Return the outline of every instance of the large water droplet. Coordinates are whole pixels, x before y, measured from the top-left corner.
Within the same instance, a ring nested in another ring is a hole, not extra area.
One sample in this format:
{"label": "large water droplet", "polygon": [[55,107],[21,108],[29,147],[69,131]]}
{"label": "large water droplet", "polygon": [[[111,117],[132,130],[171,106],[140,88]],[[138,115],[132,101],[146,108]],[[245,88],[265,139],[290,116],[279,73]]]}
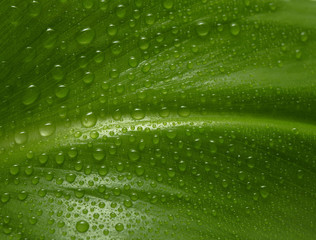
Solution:
{"label": "large water droplet", "polygon": [[17,132],[15,135],[15,142],[18,144],[23,144],[27,142],[28,138],[28,134],[26,132],[22,131],[21,132]]}
{"label": "large water droplet", "polygon": [[240,32],[240,26],[236,23],[232,23],[230,26],[230,31],[232,35],[237,36]]}
{"label": "large water droplet", "polygon": [[45,124],[39,127],[39,131],[41,136],[45,137],[50,136],[55,132],[55,125],[49,122],[50,123],[45,123]]}
{"label": "large water droplet", "polygon": [[89,223],[84,220],[81,220],[77,222],[76,225],[76,230],[81,233],[87,232],[89,228]]}
{"label": "large water droplet", "polygon": [[29,105],[33,103],[37,100],[40,95],[40,89],[34,85],[31,85],[25,90],[24,95],[22,99],[23,104],[25,105]]}
{"label": "large water droplet", "polygon": [[199,36],[203,37],[207,35],[208,35],[209,31],[209,29],[208,25],[204,22],[198,22],[196,27],[196,31]]}
{"label": "large water droplet", "polygon": [[90,28],[86,28],[82,30],[81,31],[77,37],[76,39],[79,44],[84,45],[90,44],[94,39],[95,35],[95,31]]}
{"label": "large water droplet", "polygon": [[93,112],[90,112],[86,114],[82,117],[81,122],[83,126],[88,128],[91,127],[95,126],[96,122],[97,122],[97,118]]}

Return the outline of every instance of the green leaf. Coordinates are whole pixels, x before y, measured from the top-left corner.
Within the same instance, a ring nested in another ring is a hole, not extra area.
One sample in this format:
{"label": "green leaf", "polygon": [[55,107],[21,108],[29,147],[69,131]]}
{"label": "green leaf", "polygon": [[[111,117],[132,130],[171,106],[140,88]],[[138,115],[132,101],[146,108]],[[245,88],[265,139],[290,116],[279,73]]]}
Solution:
{"label": "green leaf", "polygon": [[316,2],[307,0],[255,0],[189,1],[167,0],[155,1],[143,0],[117,1],[101,0],[15,1],[3,0],[0,4],[0,80],[0,239],[259,239],[313,239],[316,234],[316,101],[315,74],[316,52]]}

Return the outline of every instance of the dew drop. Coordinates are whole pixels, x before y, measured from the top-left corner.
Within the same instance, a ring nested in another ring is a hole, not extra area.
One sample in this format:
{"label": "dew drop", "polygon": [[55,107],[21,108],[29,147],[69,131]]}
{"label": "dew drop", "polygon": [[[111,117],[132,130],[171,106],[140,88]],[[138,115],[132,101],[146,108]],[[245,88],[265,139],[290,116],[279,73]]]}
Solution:
{"label": "dew drop", "polygon": [[58,86],[55,90],[55,96],[60,99],[66,98],[67,97],[69,92],[69,88],[65,85],[58,85]]}
{"label": "dew drop", "polygon": [[22,144],[26,143],[28,139],[28,134],[24,131],[20,131],[22,132],[17,132],[15,135],[15,142],[18,144]]}
{"label": "dew drop", "polygon": [[266,186],[261,186],[260,191],[260,195],[261,193],[262,198],[267,198],[269,195],[269,193]]}
{"label": "dew drop", "polygon": [[86,28],[82,30],[81,31],[78,35],[76,39],[79,44],[82,45],[87,45],[91,43],[94,39],[95,38],[95,34],[94,30],[93,30],[90,28]]}
{"label": "dew drop", "polygon": [[163,7],[166,9],[172,9],[174,4],[174,0],[163,0]]}
{"label": "dew drop", "polygon": [[55,125],[49,122],[47,123],[46,123],[43,125],[39,127],[39,132],[41,136],[46,137],[51,136],[55,131]]}
{"label": "dew drop", "polygon": [[230,31],[232,35],[237,36],[240,32],[240,28],[238,24],[236,23],[232,23],[230,26]]}
{"label": "dew drop", "polygon": [[27,105],[31,105],[33,103],[39,98],[40,94],[40,89],[34,85],[30,85],[25,91],[22,100],[23,104],[27,106]]}
{"label": "dew drop", "polygon": [[133,162],[138,161],[140,159],[140,155],[138,151],[134,149],[130,149],[128,153],[128,158]]}
{"label": "dew drop", "polygon": [[190,114],[190,110],[185,106],[181,106],[179,110],[178,111],[178,115],[182,117],[188,117]]}
{"label": "dew drop", "polygon": [[134,110],[131,115],[134,120],[140,120],[144,118],[145,116],[145,114],[141,109],[137,108],[135,109]]}
{"label": "dew drop", "polygon": [[102,161],[105,157],[105,153],[103,149],[99,148],[98,148],[94,150],[93,154],[93,158],[97,161]]}
{"label": "dew drop", "polygon": [[77,222],[76,225],[76,230],[81,233],[87,232],[89,228],[89,223],[84,220],[81,220]]}
{"label": "dew drop", "polygon": [[200,21],[201,22],[198,22],[196,27],[196,31],[199,36],[204,37],[204,36],[208,35],[209,31],[209,29],[208,25],[204,22]]}
{"label": "dew drop", "polygon": [[83,82],[86,84],[91,84],[94,80],[95,76],[94,74],[90,72],[86,72],[83,78]]}
{"label": "dew drop", "polygon": [[95,126],[95,125],[97,121],[97,119],[94,113],[92,112],[90,112],[86,114],[82,117],[81,122],[83,126],[88,128],[91,127]]}
{"label": "dew drop", "polygon": [[124,225],[121,223],[117,223],[115,226],[116,231],[120,232],[124,230]]}

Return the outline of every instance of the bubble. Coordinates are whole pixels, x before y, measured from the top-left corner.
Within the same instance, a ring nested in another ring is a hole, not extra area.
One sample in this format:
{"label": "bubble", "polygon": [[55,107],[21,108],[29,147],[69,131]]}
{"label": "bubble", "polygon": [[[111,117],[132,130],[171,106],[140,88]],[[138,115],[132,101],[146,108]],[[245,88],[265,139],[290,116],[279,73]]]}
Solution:
{"label": "bubble", "polygon": [[78,35],[76,39],[79,44],[82,45],[87,45],[89,44],[94,40],[95,36],[95,31],[90,28],[86,28],[82,30],[81,31]]}
{"label": "bubble", "polygon": [[81,233],[87,232],[89,228],[89,223],[84,220],[81,220],[77,222],[76,225],[76,230]]}
{"label": "bubble", "polygon": [[51,136],[55,131],[55,125],[50,122],[49,122],[47,123],[46,123],[43,125],[39,127],[39,132],[41,136],[46,137]]}
{"label": "bubble", "polygon": [[240,32],[240,26],[236,23],[232,23],[230,26],[230,31],[232,35],[237,36]]}
{"label": "bubble", "polygon": [[120,232],[124,230],[124,225],[121,223],[117,223],[115,226],[116,231]]}
{"label": "bubble", "polygon": [[204,37],[204,36],[208,35],[209,31],[209,29],[208,25],[204,22],[200,21],[201,22],[198,22],[196,27],[196,31],[199,36]]}
{"label": "bubble", "polygon": [[27,132],[23,131],[19,132],[18,131],[15,135],[15,142],[18,144],[22,144],[26,143],[28,139],[28,135]]}
{"label": "bubble", "polygon": [[86,114],[82,117],[81,122],[83,126],[89,128],[95,126],[97,121],[97,118],[93,112],[90,112]]}
{"label": "bubble", "polygon": [[22,99],[22,103],[27,106],[32,104],[33,103],[39,98],[40,94],[40,90],[37,86],[33,85],[30,85],[24,92],[24,94]]}

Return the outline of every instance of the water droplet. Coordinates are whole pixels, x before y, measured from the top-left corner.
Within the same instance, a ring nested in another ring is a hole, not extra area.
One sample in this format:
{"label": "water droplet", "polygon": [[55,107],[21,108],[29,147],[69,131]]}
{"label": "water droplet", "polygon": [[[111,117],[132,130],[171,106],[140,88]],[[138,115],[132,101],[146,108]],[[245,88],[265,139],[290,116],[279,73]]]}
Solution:
{"label": "water droplet", "polygon": [[120,42],[121,41],[115,41],[112,43],[111,50],[112,54],[115,55],[119,55],[122,51],[122,46]]}
{"label": "water droplet", "polygon": [[16,164],[10,167],[10,174],[14,176],[18,175],[20,171],[20,169],[19,165]]}
{"label": "water droplet", "polygon": [[144,118],[145,116],[145,114],[141,109],[137,108],[135,109],[134,110],[131,115],[134,120],[140,120]]}
{"label": "water droplet", "polygon": [[128,61],[130,67],[137,67],[138,63],[137,59],[133,56],[132,55],[129,59],[129,63]]}
{"label": "water droplet", "polygon": [[152,14],[150,13],[146,15],[145,20],[145,21],[147,25],[151,25],[154,24],[155,20],[155,16]]}
{"label": "water droplet", "polygon": [[29,7],[28,12],[31,17],[36,17],[40,14],[41,10],[41,6],[39,2],[35,0],[33,0]]}
{"label": "water droplet", "polygon": [[61,65],[55,65],[53,69],[52,70],[52,75],[53,79],[57,81],[57,82],[62,80],[64,77],[64,73],[63,69]]}
{"label": "water droplet", "polygon": [[133,162],[138,161],[140,159],[140,155],[138,151],[134,149],[130,149],[128,153],[128,158]]}
{"label": "water droplet", "polygon": [[22,101],[24,105],[29,105],[33,103],[39,98],[40,94],[40,89],[34,85],[30,85],[25,91],[23,96]]}
{"label": "water droplet", "polygon": [[94,40],[95,36],[95,31],[90,28],[86,28],[82,30],[81,31],[77,37],[76,39],[79,44],[83,45],[87,45],[89,44]]}
{"label": "water droplet", "polygon": [[124,225],[121,223],[117,223],[115,226],[116,231],[120,232],[124,230]]}
{"label": "water droplet", "polygon": [[95,76],[94,74],[90,72],[87,72],[84,74],[83,81],[85,84],[91,84],[94,80]]}
{"label": "water droplet", "polygon": [[22,144],[26,143],[28,139],[28,134],[24,131],[20,131],[22,132],[17,132],[15,135],[15,142],[18,144]]}
{"label": "water droplet", "polygon": [[90,112],[86,114],[82,117],[81,122],[83,126],[88,128],[91,127],[95,126],[96,122],[97,122],[97,118],[93,112]]}
{"label": "water droplet", "polygon": [[76,230],[81,233],[87,232],[89,228],[89,223],[84,220],[81,220],[77,222],[76,225]]}
{"label": "water droplet", "polygon": [[58,86],[55,90],[55,96],[60,99],[66,98],[67,97],[69,92],[69,88],[67,86],[63,85],[58,85]]}
{"label": "water droplet", "polygon": [[39,131],[41,136],[46,137],[51,136],[55,131],[55,125],[49,122],[47,123],[46,123],[43,125],[39,127]]}
{"label": "water droplet", "polygon": [[124,18],[126,14],[126,8],[125,6],[121,4],[122,5],[118,5],[116,9],[116,16],[120,18]]}
{"label": "water droplet", "polygon": [[114,24],[110,24],[108,28],[107,29],[107,33],[111,36],[115,36],[117,34],[118,30],[118,29]]}
{"label": "water droplet", "polygon": [[57,40],[57,35],[55,31],[51,28],[47,28],[45,35],[45,39],[43,40],[43,44],[44,48],[48,49],[52,49],[54,47]]}
{"label": "water droplet", "polygon": [[261,186],[260,191],[260,195],[261,193],[262,198],[267,198],[269,195],[269,193],[266,186]]}
{"label": "water droplet", "polygon": [[94,159],[98,161],[102,161],[105,157],[105,153],[103,149],[99,148],[98,148],[94,150],[93,155]]}
{"label": "water droplet", "polygon": [[306,42],[308,40],[308,36],[306,32],[301,32],[300,37],[302,42]]}
{"label": "water droplet", "polygon": [[140,49],[143,50],[147,50],[149,47],[149,43],[146,37],[141,37],[138,44]]}
{"label": "water droplet", "polygon": [[171,9],[172,8],[174,4],[174,0],[163,0],[163,7],[166,9]]}
{"label": "water droplet", "polygon": [[238,24],[236,23],[232,23],[230,26],[230,31],[232,35],[237,36],[240,32],[240,28]]}
{"label": "water droplet", "polygon": [[181,106],[179,110],[178,111],[178,115],[182,117],[188,117],[190,114],[190,110],[185,106]]}
{"label": "water droplet", "polygon": [[209,31],[209,29],[208,25],[204,22],[200,21],[202,22],[198,22],[196,27],[196,31],[199,36],[203,37],[207,35],[208,35]]}

